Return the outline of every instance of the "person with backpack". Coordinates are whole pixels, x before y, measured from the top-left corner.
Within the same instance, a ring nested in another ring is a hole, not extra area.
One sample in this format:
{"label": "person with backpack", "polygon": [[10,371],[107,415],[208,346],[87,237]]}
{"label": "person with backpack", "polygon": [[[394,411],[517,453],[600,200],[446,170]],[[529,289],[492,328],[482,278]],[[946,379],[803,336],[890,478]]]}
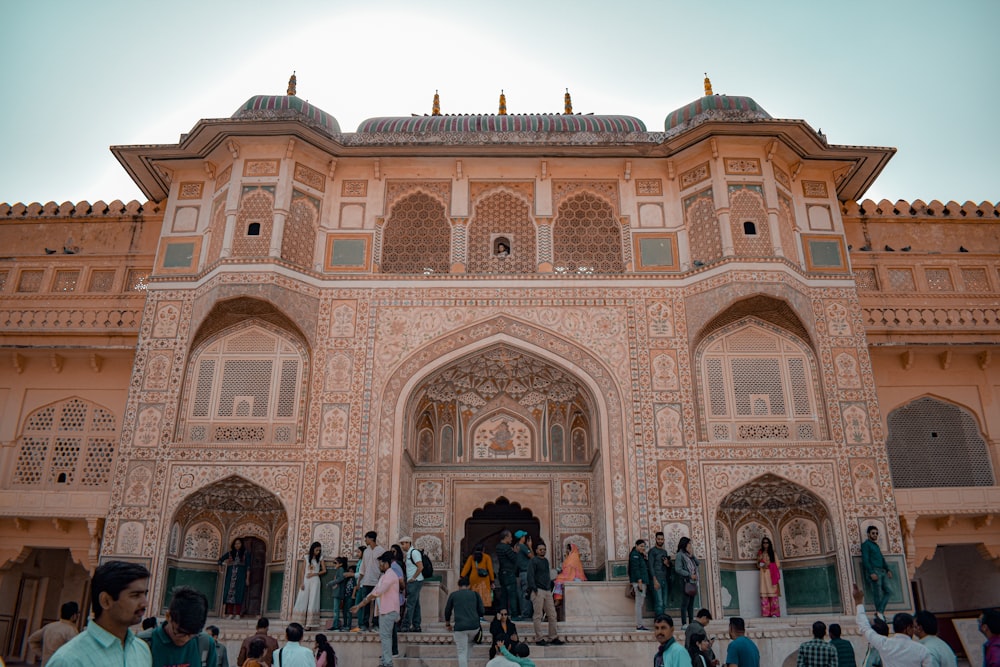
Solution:
{"label": "person with backpack", "polygon": [[406,603],[405,613],[402,623],[401,632],[421,632],[421,618],[420,593],[424,579],[424,556],[421,551],[412,546],[412,539],[409,535],[400,537],[399,542],[404,554],[405,563]]}
{"label": "person with backpack", "polygon": [[178,665],[186,665],[206,667],[216,667],[218,662],[214,640],[208,633],[203,632],[208,610],[208,601],[203,593],[191,587],[180,586],[173,589],[165,621],[158,627],[140,632],[138,637],[147,642],[152,654],[152,667],[170,667]]}

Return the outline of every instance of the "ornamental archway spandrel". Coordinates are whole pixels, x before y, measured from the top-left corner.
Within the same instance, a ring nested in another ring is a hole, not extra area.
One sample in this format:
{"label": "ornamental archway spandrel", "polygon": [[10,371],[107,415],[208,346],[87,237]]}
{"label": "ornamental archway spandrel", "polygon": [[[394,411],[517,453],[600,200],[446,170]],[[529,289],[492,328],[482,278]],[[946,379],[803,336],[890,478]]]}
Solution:
{"label": "ornamental archway spandrel", "polygon": [[[216,465],[170,465],[168,475],[168,492],[162,516],[171,517],[186,498],[199,490],[227,477],[234,476],[233,468],[230,464],[217,466]],[[240,465],[239,472],[235,476],[243,478],[269,491],[279,499],[289,517],[296,516],[296,507],[289,507],[290,500],[300,496],[300,489],[303,472],[301,465],[269,465]]]}
{"label": "ornamental archway spandrel", "polygon": [[[412,338],[406,350],[407,355],[400,354],[390,377],[380,377],[374,384],[385,388],[382,398],[382,412],[377,422],[379,433],[373,433],[373,442],[378,443],[377,456],[371,458],[369,479],[392,480],[401,444],[401,405],[420,378],[466,353],[470,353],[496,342],[505,342],[548,359],[568,369],[590,387],[593,397],[601,406],[602,413],[608,415],[612,404],[620,414],[620,402],[624,400],[622,387],[631,387],[614,380],[628,368],[611,370],[603,362],[599,352],[581,347],[577,342],[560,337],[558,333],[541,328],[525,320],[536,314],[527,309],[519,311],[529,317],[517,320],[506,315],[483,319],[498,309],[476,309],[456,319],[466,324],[461,328],[451,321],[451,330],[438,337],[423,337],[423,345],[414,345]],[[617,510],[612,530],[614,551],[620,559],[627,554],[629,527],[623,517],[630,516],[632,531],[637,531],[639,511],[627,513],[627,505],[638,508],[640,500],[636,490],[635,465],[626,468],[620,419],[609,418],[605,422],[618,421],[613,429],[610,423],[602,424],[603,442],[607,443],[608,465],[605,478],[613,480],[608,491],[608,503]],[[367,495],[374,503],[376,522],[393,515],[391,484],[378,484]],[[452,353],[443,357],[429,352],[439,347],[445,336],[453,338],[455,345]],[[396,328],[397,338],[407,336],[407,328]],[[602,372],[594,373],[584,370],[584,365]],[[633,476],[628,485],[624,482],[626,474]],[[379,341],[379,345],[391,344],[391,341]],[[563,354],[553,353],[557,349],[563,350]]]}

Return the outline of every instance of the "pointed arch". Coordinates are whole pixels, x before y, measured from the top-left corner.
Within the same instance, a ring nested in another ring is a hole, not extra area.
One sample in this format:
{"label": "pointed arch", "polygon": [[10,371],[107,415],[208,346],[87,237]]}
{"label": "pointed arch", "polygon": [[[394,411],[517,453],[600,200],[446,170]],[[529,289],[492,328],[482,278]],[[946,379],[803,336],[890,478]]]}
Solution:
{"label": "pointed arch", "polygon": [[202,340],[191,352],[183,385],[176,437],[177,441],[207,444],[215,442],[247,442],[289,444],[301,441],[307,396],[305,378],[309,376],[308,354],[302,343],[287,331],[266,321],[253,319],[233,325]]}
{"label": "pointed arch", "polygon": [[622,230],[615,214],[615,207],[605,198],[587,189],[568,197],[560,203],[553,224],[553,262],[558,267],[564,267],[571,272],[620,273],[624,270]]}
{"label": "pointed arch", "polygon": [[9,482],[13,488],[28,487],[58,489],[97,490],[108,486],[117,455],[118,425],[116,415],[106,407],[78,396],[72,396],[35,409],[25,418],[20,431],[15,464],[10,473]]}
{"label": "pointed arch", "polygon": [[894,486],[898,488],[993,486],[996,479],[987,445],[974,413],[948,400],[926,395],[891,410],[886,420],[888,431],[886,446]]}
{"label": "pointed arch", "polygon": [[[530,201],[521,193],[507,187],[498,187],[487,190],[474,200],[467,238],[467,273],[535,273],[537,269],[537,230]],[[509,244],[507,256],[500,256],[493,252],[494,237],[503,236]]]}
{"label": "pointed arch", "polygon": [[[729,489],[717,505],[714,518],[717,524],[714,552],[719,560],[720,576],[724,586],[736,585],[738,577],[734,575],[749,562],[755,564],[761,540],[765,536],[770,539],[782,569],[782,595],[791,613],[804,613],[841,610],[845,551],[823,538],[824,527],[835,516],[828,501],[805,485],[786,476],[768,472],[756,474]],[[756,591],[755,587],[745,578],[740,585],[739,598]]]}
{"label": "pointed arch", "polygon": [[[534,324],[504,314],[470,323],[424,343],[394,364],[395,371],[378,380],[384,391],[381,413],[374,419],[370,446],[375,453],[366,474],[377,481],[364,501],[366,515],[378,531],[391,531],[407,523],[412,507],[401,505],[402,498],[411,491],[401,476],[406,428],[407,404],[416,388],[430,376],[461,358],[498,344],[503,344],[547,360],[577,378],[593,399],[597,420],[592,429],[603,453],[591,460],[596,489],[593,495],[599,523],[595,529],[606,541],[608,551],[599,559],[627,557],[630,535],[638,529],[638,517],[602,510],[625,502],[625,495],[631,495],[638,506],[647,502],[636,493],[636,481],[624,464],[621,388],[614,382],[615,374],[604,362],[576,344]],[[385,494],[375,494],[374,489],[388,489]]]}
{"label": "pointed arch", "polygon": [[416,189],[393,202],[382,231],[380,268],[383,273],[421,274],[428,270],[437,273],[449,273],[451,261],[451,226],[447,216],[447,206],[435,194],[420,188]]}
{"label": "pointed arch", "polygon": [[701,340],[695,352],[696,366],[699,376],[699,424],[705,441],[753,441],[774,440],[809,441],[826,439],[828,431],[821,407],[823,399],[819,367],[813,350],[804,340],[785,329],[753,316],[746,316],[741,319],[718,327]]}

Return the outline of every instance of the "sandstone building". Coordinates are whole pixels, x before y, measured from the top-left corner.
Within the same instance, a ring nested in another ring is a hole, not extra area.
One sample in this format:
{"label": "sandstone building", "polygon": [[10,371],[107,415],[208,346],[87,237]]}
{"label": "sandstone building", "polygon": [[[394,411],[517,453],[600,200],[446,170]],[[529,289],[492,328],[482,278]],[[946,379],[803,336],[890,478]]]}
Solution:
{"label": "sandstone building", "polygon": [[651,131],[634,116],[572,114],[526,114],[432,115],[367,119],[352,133],[290,89],[287,95],[252,97],[229,118],[201,120],[175,144],[112,147],[149,202],[0,204],[0,651],[22,656],[24,637],[68,599],[85,599],[89,572],[104,558],[134,559],[150,567],[156,611],[173,585],[189,582],[222,596],[216,559],[235,536],[247,539],[255,554],[250,611],[288,616],[308,543],[318,539],[328,555],[352,555],[364,532],[373,528],[388,540],[409,532],[450,582],[474,543],[517,521],[556,549],[575,542],[594,580],[620,580],[632,542],[662,529],[670,546],[690,535],[703,564],[703,603],[718,614],[757,615],[755,552],[762,536],[771,536],[784,566],[786,614],[848,611],[865,526],[877,525],[901,587],[890,608],[959,612],[997,602],[1000,498],[1000,212],[993,204],[860,201],[896,149],[833,144],[802,120],[774,119],[751,98],[711,94],[667,115],[663,129]]}

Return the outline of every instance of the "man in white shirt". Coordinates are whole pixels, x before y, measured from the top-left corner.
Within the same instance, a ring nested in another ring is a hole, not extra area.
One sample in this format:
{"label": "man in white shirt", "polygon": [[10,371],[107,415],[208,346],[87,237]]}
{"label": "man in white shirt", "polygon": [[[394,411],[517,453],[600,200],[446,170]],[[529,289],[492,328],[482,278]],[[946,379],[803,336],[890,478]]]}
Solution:
{"label": "man in white shirt", "polygon": [[937,636],[938,628],[938,623],[935,615],[927,610],[920,610],[915,615],[915,634],[918,638],[919,642],[927,648],[931,655],[933,667],[957,667],[957,659],[951,647]]}
{"label": "man in white shirt", "polygon": [[29,636],[28,641],[30,647],[34,650],[36,655],[41,655],[41,667],[45,667],[55,651],[78,634],[76,625],[79,617],[79,606],[77,602],[71,601],[63,604],[60,613],[60,621],[48,624]]}
{"label": "man in white shirt", "polygon": [[[377,565],[379,556],[385,553],[385,549],[376,543],[377,535],[376,531],[370,531],[365,534],[365,547],[356,575],[356,580],[361,589],[361,596],[365,597],[374,589],[381,575],[379,566]],[[363,607],[358,610],[357,623],[357,629],[351,631],[368,631],[371,626],[371,608]]]}
{"label": "man in white shirt", "polygon": [[300,645],[304,632],[303,626],[294,622],[287,625],[286,632],[287,643],[273,653],[274,667],[315,667],[316,660],[312,652],[309,648]]}
{"label": "man in white shirt", "polygon": [[881,657],[884,667],[932,667],[934,663],[928,650],[921,644],[913,640],[914,626],[913,617],[905,613],[896,613],[892,623],[894,635],[890,637],[883,637],[873,630],[866,615],[864,605],[864,592],[854,583],[852,593],[857,612],[856,621],[860,632],[867,641],[875,647]]}
{"label": "man in white shirt", "polygon": [[399,537],[399,543],[404,553],[406,585],[406,604],[405,613],[402,623],[401,632],[421,632],[421,618],[420,593],[424,577],[422,573],[423,568],[422,553],[412,545],[412,538],[408,536]]}

